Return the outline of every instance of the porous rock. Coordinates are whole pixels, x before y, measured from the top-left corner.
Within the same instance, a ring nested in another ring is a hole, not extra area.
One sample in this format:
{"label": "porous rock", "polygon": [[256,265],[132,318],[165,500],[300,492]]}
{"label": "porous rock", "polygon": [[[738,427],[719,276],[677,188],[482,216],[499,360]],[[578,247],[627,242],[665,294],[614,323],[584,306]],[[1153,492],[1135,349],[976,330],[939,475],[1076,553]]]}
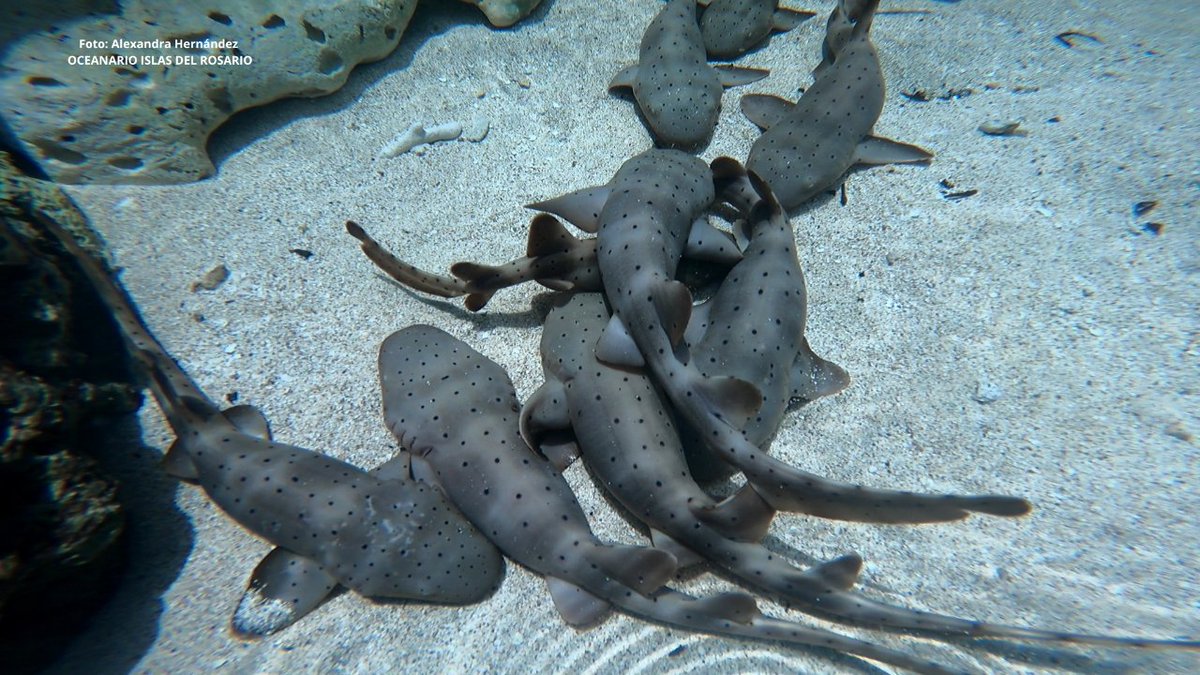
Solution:
{"label": "porous rock", "polygon": [[499,27],[507,27],[512,25],[529,14],[542,0],[461,0],[477,6],[482,10],[493,25]]}
{"label": "porous rock", "polygon": [[[50,177],[62,183],[163,184],[190,182],[211,175],[215,170],[205,148],[210,133],[236,112],[288,96],[320,96],[341,88],[354,65],[383,58],[395,48],[415,9],[416,0],[288,0],[277,3],[230,0],[179,3],[168,0],[124,0],[118,14],[86,17],[56,24],[47,31],[28,34],[10,47],[0,69],[0,113],[10,132]],[[70,64],[69,57],[99,58],[113,56],[134,57],[134,64]],[[166,40],[169,44],[140,49],[113,45],[117,39],[136,41]],[[176,39],[192,43],[226,40],[212,48],[176,48]],[[175,62],[193,56],[191,64]]]}

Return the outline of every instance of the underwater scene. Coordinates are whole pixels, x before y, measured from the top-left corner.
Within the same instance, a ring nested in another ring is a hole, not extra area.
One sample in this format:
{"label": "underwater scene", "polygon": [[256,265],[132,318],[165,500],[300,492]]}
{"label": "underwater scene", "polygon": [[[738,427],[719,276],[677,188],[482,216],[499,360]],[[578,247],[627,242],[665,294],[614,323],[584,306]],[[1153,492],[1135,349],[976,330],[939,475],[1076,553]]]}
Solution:
{"label": "underwater scene", "polygon": [[0,233],[0,419],[0,671],[18,673],[1200,673],[1200,192],[1200,19],[1191,3],[1009,0],[83,0],[44,4],[0,0],[0,105],[4,226]]}

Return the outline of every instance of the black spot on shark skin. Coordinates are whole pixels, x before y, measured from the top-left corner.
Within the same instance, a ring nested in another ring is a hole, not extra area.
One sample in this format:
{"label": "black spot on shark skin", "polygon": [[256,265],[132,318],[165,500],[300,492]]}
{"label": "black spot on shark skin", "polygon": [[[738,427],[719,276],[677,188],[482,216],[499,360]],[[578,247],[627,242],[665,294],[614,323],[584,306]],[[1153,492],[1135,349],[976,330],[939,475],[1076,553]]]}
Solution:
{"label": "black spot on shark skin", "polygon": [[[695,0],[670,0],[645,30],[640,46],[638,64],[619,73],[610,84],[610,89],[630,88],[644,120],[659,146],[694,150],[706,143],[711,136],[719,114],[723,79],[707,61],[700,29],[696,17]],[[752,71],[741,68],[739,84],[753,81]]]}

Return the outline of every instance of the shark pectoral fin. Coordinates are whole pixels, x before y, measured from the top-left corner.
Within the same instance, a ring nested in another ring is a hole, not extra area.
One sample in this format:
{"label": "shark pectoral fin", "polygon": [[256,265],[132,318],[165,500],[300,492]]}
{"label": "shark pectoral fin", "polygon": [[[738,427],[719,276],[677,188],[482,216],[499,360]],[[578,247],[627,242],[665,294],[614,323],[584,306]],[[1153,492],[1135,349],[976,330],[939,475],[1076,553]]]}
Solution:
{"label": "shark pectoral fin", "polygon": [[612,190],[608,185],[603,185],[579,190],[548,200],[527,205],[527,208],[543,211],[560,216],[583,231],[595,234],[599,228],[599,215]]}
{"label": "shark pectoral fin", "polygon": [[566,622],[575,628],[584,629],[594,627],[606,619],[611,612],[611,606],[608,602],[569,582],[556,577],[548,576],[545,580],[556,609]]}
{"label": "shark pectoral fin", "polygon": [[224,410],[221,414],[240,431],[263,440],[272,440],[269,423],[261,411],[250,405],[239,405]]}
{"label": "shark pectoral fin", "polygon": [[765,130],[776,124],[789,113],[795,104],[777,96],[761,94],[746,94],[740,98],[740,109],[746,118],[761,129]]}
{"label": "shark pectoral fin", "polygon": [[558,253],[567,253],[579,246],[579,240],[574,236],[553,216],[543,213],[534,217],[530,224],[527,240],[526,256],[532,258]]}
{"label": "shark pectoral fin", "polygon": [[676,572],[706,562],[704,558],[678,542],[666,534],[654,528],[650,528],[650,536],[652,545],[656,548],[671,554],[677,562]]}
{"label": "shark pectoral fin", "polygon": [[857,146],[853,159],[853,164],[866,165],[879,165],[901,163],[918,163],[931,161],[933,154],[919,147],[876,136],[868,136]]}
{"label": "shark pectoral fin", "polygon": [[638,75],[638,64],[633,64],[622,69],[611,79],[608,88],[610,91],[614,89],[631,88],[636,80]]}
{"label": "shark pectoral fin", "polygon": [[718,65],[714,67],[718,74],[722,87],[731,87],[744,85],[752,83],[762,79],[769,75],[770,71],[765,69],[749,68],[726,65]]}
{"label": "shark pectoral fin", "polygon": [[774,11],[772,22],[772,30],[779,32],[786,32],[795,28],[801,23],[815,16],[816,13],[780,7]]}
{"label": "shark pectoral fin", "polygon": [[743,428],[745,424],[760,408],[763,400],[760,390],[750,382],[730,376],[703,377],[697,381],[694,387],[709,408],[710,412],[737,429]]}
{"label": "shark pectoral fin", "polygon": [[694,260],[701,260],[726,265],[731,267],[741,260],[742,255],[731,235],[716,228],[703,218],[698,218],[693,224],[687,241],[684,255]]}
{"label": "shark pectoral fin", "polygon": [[813,567],[806,572],[832,587],[842,591],[850,591],[857,582],[862,569],[863,561],[859,555],[851,553]]}
{"label": "shark pectoral fin", "polygon": [[745,485],[736,493],[718,504],[701,507],[693,507],[692,512],[697,518],[725,537],[735,541],[753,543],[759,542],[766,534],[776,511],[757,492],[751,485]]}
{"label": "shark pectoral fin", "polygon": [[177,439],[170,447],[164,456],[162,462],[162,467],[167,474],[177,479],[192,482],[198,480],[198,472],[191,458],[181,440]]}
{"label": "shark pectoral fin", "polygon": [[281,548],[275,548],[257,566],[232,618],[231,625],[235,633],[244,637],[263,637],[285,628],[306,615],[322,603],[339,584],[316,562]]}
{"label": "shark pectoral fin", "polygon": [[614,314],[610,319],[596,345],[595,350],[595,355],[598,360],[609,365],[640,368],[645,366],[645,360],[620,318]]}
{"label": "shark pectoral fin", "polygon": [[660,549],[641,546],[613,545],[597,546],[591,553],[591,559],[612,578],[644,595],[656,591],[674,576],[678,568],[678,560],[670,553]]}
{"label": "shark pectoral fin", "polygon": [[806,338],[803,337],[801,347],[793,363],[791,371],[791,399],[801,403],[811,402],[819,398],[836,394],[845,389],[851,382],[850,376],[839,366],[822,358],[813,352]]}
{"label": "shark pectoral fin", "polygon": [[682,344],[684,334],[690,319],[692,308],[692,295],[686,285],[681,282],[672,280],[657,284],[652,290],[652,297],[659,318],[672,346],[677,347]]}
{"label": "shark pectoral fin", "polygon": [[381,481],[407,481],[412,480],[411,457],[408,452],[399,452],[389,460],[369,472]]}

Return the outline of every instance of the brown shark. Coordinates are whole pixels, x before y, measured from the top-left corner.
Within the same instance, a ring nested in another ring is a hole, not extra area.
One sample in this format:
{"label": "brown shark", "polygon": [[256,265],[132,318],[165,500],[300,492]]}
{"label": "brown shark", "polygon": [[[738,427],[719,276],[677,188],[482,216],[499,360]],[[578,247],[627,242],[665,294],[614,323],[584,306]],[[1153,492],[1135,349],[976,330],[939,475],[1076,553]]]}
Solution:
{"label": "brown shark", "polygon": [[533,280],[548,288],[562,291],[573,290],[594,291],[602,288],[595,258],[595,238],[580,239],[575,237],[552,216],[541,214],[533,219],[530,225],[525,256],[500,265],[489,265],[471,262],[460,262],[451,267],[452,277],[428,272],[399,259],[371,237],[354,221],[346,221],[347,231],[360,241],[363,252],[383,271],[397,281],[419,292],[447,298],[466,296],[465,305],[470,311],[480,311],[498,290]]}
{"label": "brown shark", "polygon": [[304,562],[313,574],[289,576],[289,566],[270,563],[255,572],[263,590],[258,599],[270,607],[258,611],[259,620],[246,632],[263,634],[287,625],[313,607],[328,593],[331,580],[369,598],[406,599],[455,604],[479,602],[498,586],[505,570],[502,556],[436,490],[412,480],[383,480],[347,463],[307,449],[272,441],[266,420],[254,407],[244,405],[222,410],[207,398],[144,325],[122,288],[51,219],[42,216],[41,223],[75,259],[112,314],[134,360],[147,377],[149,386],[178,438],[164,459],[169,473],[198,482],[213,502],[242,526]]}
{"label": "brown shark", "polygon": [[544,577],[559,613],[572,625],[584,627],[603,619],[611,607],[668,626],[712,634],[833,649],[923,673],[952,672],[936,664],[874,644],[760,614],[752,597],[735,592],[697,599],[662,587],[676,570],[676,557],[660,549],[606,544],[596,538],[567,483],[549,462],[532,451],[518,434],[518,405],[513,385],[502,368],[457,339],[431,326],[410,326],[387,337],[380,350],[380,368],[385,417],[389,427],[412,458],[414,473],[440,486],[464,514],[510,558]]}
{"label": "brown shark", "polygon": [[747,84],[766,76],[766,71],[725,66],[716,69],[707,62],[703,38],[697,21],[695,0],[669,0],[645,31],[639,48],[639,62],[620,71],[609,84],[610,89],[631,88],[642,116],[659,146],[692,150],[708,142],[717,123],[723,87]]}
{"label": "brown shark", "polygon": [[[807,291],[791,225],[767,186],[755,177],[750,181],[760,202],[747,219],[738,222],[741,239],[747,239],[742,260],[732,268],[713,297],[693,314],[687,337],[693,362],[704,376],[731,376],[753,383],[763,396],[763,403],[741,428],[750,442],[766,451],[789,405],[835,394],[849,385],[849,377],[843,369],[815,354],[804,335],[807,321]],[[712,454],[689,426],[682,429],[692,474],[703,483],[726,477],[736,469]],[[713,160],[712,169],[719,194],[731,183],[747,177],[744,168],[735,160],[724,157]]]}
{"label": "brown shark", "polygon": [[764,43],[772,32],[784,32],[789,31],[813,16],[812,12],[794,10],[779,6],[778,0],[700,0],[699,4],[707,6],[699,20],[706,52],[710,58],[733,59]]}
{"label": "brown shark", "polygon": [[863,561],[854,553],[802,572],[755,543],[764,534],[772,512],[749,486],[721,504],[714,503],[689,476],[667,404],[646,373],[634,369],[609,367],[595,359],[593,345],[607,323],[609,311],[600,294],[578,294],[550,312],[542,337],[542,360],[547,379],[522,410],[521,424],[524,438],[534,440],[535,447],[554,447],[557,458],[569,456],[561,449],[568,443],[578,450],[601,485],[636,518],[650,528],[653,543],[683,560],[697,557],[712,563],[738,582],[767,593],[808,612],[855,623],[964,636],[1103,645],[1113,647],[1163,647],[1196,649],[1197,643],[1077,634],[994,624],[888,605],[849,591]]}
{"label": "brown shark", "polygon": [[746,166],[767,181],[786,210],[792,210],[832,186],[853,166],[927,162],[933,155],[920,148],[873,135],[873,128],[881,113],[885,94],[885,84],[877,53],[867,34],[879,0],[860,2],[844,0],[833,13],[846,12],[844,6],[852,2],[859,18],[842,38],[843,20],[830,21],[831,30],[837,31],[831,47],[828,38],[825,50],[829,65],[823,68],[814,83],[795,104],[774,96],[749,94],[741,99],[742,112],[765,132],[751,147]]}

